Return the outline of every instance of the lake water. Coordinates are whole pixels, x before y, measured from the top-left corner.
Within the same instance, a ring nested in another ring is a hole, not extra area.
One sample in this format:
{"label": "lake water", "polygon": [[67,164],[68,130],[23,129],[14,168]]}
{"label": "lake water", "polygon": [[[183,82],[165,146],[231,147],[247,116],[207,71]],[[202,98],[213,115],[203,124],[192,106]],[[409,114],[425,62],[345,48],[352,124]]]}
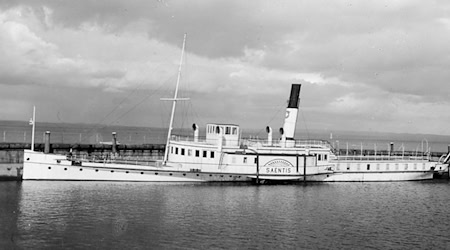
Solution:
{"label": "lake water", "polygon": [[294,185],[182,184],[130,183],[114,182],[50,182],[44,181],[0,182],[0,249],[64,249],[288,249],[353,249],[357,248],[380,249],[450,249],[450,183],[446,180],[435,181],[378,183],[345,183]]}

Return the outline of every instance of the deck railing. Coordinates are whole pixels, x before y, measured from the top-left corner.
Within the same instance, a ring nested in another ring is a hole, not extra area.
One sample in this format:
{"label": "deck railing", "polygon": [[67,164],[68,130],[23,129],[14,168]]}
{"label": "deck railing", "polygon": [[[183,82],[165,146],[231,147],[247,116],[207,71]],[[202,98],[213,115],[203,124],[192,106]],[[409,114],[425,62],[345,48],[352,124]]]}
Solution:
{"label": "deck railing", "polygon": [[[267,139],[251,138],[244,138],[237,141],[235,141],[234,145],[241,145],[255,147],[259,148],[260,147],[269,147],[267,146],[276,147],[283,147],[283,142],[280,140],[273,140],[270,143]],[[331,145],[328,141],[322,140],[295,140],[295,147],[312,148],[323,148],[332,149]],[[171,140],[174,141],[178,141],[193,142],[195,137],[190,136],[186,136],[172,135]],[[197,141],[202,143],[206,143],[208,142],[205,137],[198,137]],[[210,142],[210,144],[214,145],[214,142]],[[286,142],[287,145],[290,142]],[[230,141],[227,142],[230,143]]]}
{"label": "deck railing", "polygon": [[125,157],[119,156],[115,156],[112,154],[101,156],[76,155],[71,155],[69,153],[66,157],[67,160],[74,162],[86,162],[106,164],[108,163],[123,164],[131,165],[154,166],[160,166],[161,157],[140,157],[142,156],[134,157],[127,156]]}
{"label": "deck railing", "polygon": [[336,156],[336,159],[340,161],[412,161],[410,160],[417,161],[428,161],[431,159],[429,155],[418,156],[404,155],[338,155],[340,156]]}

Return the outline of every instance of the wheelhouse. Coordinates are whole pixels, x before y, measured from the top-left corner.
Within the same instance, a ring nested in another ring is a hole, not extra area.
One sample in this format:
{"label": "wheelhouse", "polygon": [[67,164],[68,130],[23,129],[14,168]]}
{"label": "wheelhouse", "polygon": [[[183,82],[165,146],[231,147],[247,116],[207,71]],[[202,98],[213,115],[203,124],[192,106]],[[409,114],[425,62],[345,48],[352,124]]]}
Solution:
{"label": "wheelhouse", "polygon": [[213,144],[217,144],[219,139],[223,140],[222,141],[222,145],[225,146],[238,146],[239,144],[239,138],[240,132],[239,127],[238,125],[228,124],[207,124],[206,129],[206,139],[207,143]]}

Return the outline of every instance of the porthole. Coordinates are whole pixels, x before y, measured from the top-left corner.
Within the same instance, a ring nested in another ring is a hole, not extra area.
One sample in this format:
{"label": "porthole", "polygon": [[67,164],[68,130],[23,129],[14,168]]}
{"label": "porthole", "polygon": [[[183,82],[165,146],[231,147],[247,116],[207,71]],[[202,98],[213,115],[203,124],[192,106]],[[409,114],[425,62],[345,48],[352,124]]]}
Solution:
{"label": "porthole", "polygon": [[31,159],[29,158],[25,159],[28,161]]}
{"label": "porthole", "polygon": [[96,169],[95,172],[98,172],[100,170]]}
{"label": "porthole", "polygon": [[231,178],[232,176],[233,175],[228,176]]}
{"label": "porthole", "polygon": [[223,177],[223,175],[220,175],[220,177]]}
{"label": "porthole", "polygon": [[141,172],[141,175],[145,173],[143,172]]}
{"label": "porthole", "polygon": [[198,174],[195,176],[199,176],[199,174]]}
{"label": "porthole", "polygon": [[158,175],[158,173],[153,173],[156,175]]}
{"label": "porthole", "polygon": [[64,168],[65,172],[67,169],[68,168]]}
{"label": "porthole", "polygon": [[185,172],[184,174],[183,172],[183,176],[186,176]]}
{"label": "porthole", "polygon": [[51,169],[50,165],[48,168],[49,169]]}
{"label": "porthole", "polygon": [[61,164],[61,160],[57,160],[58,165],[60,162]]}
{"label": "porthole", "polygon": [[126,171],[127,175],[129,172],[130,171]]}
{"label": "porthole", "polygon": [[212,174],[208,175],[211,177],[212,177]]}
{"label": "porthole", "polygon": [[80,167],[80,171],[83,171],[82,167],[81,169]]}
{"label": "porthole", "polygon": [[169,173],[170,176],[172,176],[172,173]]}
{"label": "porthole", "polygon": [[111,170],[111,173],[114,173],[114,170]]}

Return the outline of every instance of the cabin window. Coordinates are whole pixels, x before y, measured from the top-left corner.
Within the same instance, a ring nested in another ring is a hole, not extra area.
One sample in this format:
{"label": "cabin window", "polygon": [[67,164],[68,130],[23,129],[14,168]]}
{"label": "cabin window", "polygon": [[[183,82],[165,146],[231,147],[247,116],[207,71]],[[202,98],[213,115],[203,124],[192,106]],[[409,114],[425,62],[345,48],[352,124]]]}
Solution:
{"label": "cabin window", "polygon": [[235,135],[237,134],[237,129],[238,128],[234,127],[232,129],[232,134]]}
{"label": "cabin window", "polygon": [[227,126],[225,130],[225,134],[230,134],[231,132],[231,128]]}
{"label": "cabin window", "polygon": [[216,126],[216,133],[219,134],[220,132],[220,127],[218,126]]}
{"label": "cabin window", "polygon": [[255,157],[254,159],[254,163],[257,164],[258,162],[258,158]]}
{"label": "cabin window", "polygon": [[211,151],[210,154],[210,158],[214,158],[214,151]]}
{"label": "cabin window", "polygon": [[185,149],[183,148],[181,148],[181,155],[185,155]]}
{"label": "cabin window", "polygon": [[370,170],[370,164],[367,164],[367,170]]}
{"label": "cabin window", "polygon": [[321,154],[318,154],[318,161],[321,161],[322,159]]}
{"label": "cabin window", "polygon": [[347,163],[347,170],[350,170],[350,163]]}
{"label": "cabin window", "polygon": [[207,156],[207,151],[203,151],[203,158],[206,158]]}
{"label": "cabin window", "polygon": [[192,155],[192,151],[193,150],[189,149],[188,149],[187,153],[188,151],[188,156],[191,156]]}
{"label": "cabin window", "polygon": [[326,153],[324,156],[324,160],[326,161],[328,157],[328,155]]}
{"label": "cabin window", "polygon": [[408,164],[405,164],[404,169],[407,170],[408,168]]}
{"label": "cabin window", "polygon": [[173,147],[171,147],[171,154],[173,154]]}
{"label": "cabin window", "polygon": [[200,152],[201,151],[197,150],[195,152],[195,157],[200,157]]}
{"label": "cabin window", "polygon": [[178,147],[176,147],[175,150],[175,154],[178,154]]}
{"label": "cabin window", "polygon": [[243,163],[247,163],[247,157],[244,157],[243,159]]}

